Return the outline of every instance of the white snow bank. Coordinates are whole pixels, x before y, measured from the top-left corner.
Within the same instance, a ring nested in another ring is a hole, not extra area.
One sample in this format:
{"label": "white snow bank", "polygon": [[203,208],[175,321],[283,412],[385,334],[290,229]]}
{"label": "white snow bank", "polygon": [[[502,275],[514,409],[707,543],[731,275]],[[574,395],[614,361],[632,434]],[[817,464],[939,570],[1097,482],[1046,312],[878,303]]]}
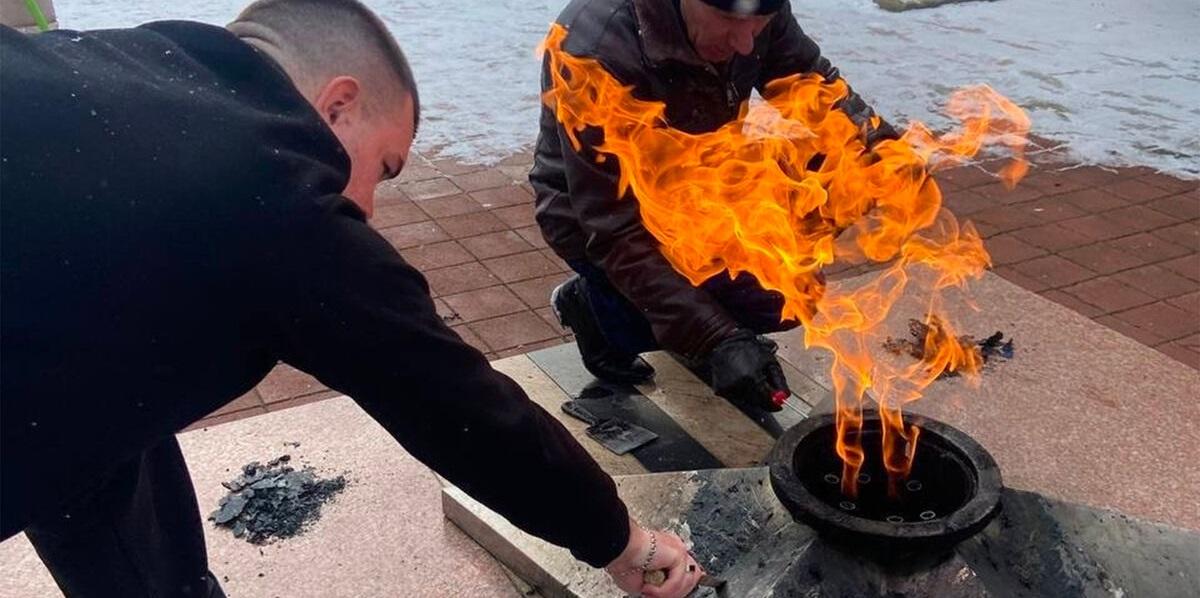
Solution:
{"label": "white snow bank", "polygon": [[[1082,162],[1111,165],[1143,164],[1182,176],[1200,177],[1200,3],[1195,0],[1011,0],[958,4],[900,13],[882,11],[870,0],[793,0],[794,11],[807,32],[818,40],[849,81],[889,119],[901,125],[912,117],[945,126],[936,109],[956,86],[986,82],[1031,112],[1035,134],[1067,143],[1070,156]],[[424,119],[418,147],[468,161],[493,162],[532,143],[536,135],[539,65],[532,50],[565,2],[528,0],[367,0],[391,27],[413,63],[422,93]],[[220,25],[230,20],[246,2],[226,0],[60,0],[57,5],[61,27],[82,29],[131,25],[163,18],[190,18]]]}

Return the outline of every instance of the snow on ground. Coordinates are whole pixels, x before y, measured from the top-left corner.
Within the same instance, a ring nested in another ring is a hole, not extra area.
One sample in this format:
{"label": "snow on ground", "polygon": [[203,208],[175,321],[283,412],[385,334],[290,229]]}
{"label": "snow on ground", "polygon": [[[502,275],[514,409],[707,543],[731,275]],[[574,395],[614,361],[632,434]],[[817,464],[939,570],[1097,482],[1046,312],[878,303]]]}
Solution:
{"label": "snow on ground", "polygon": [[[1200,10],[1198,0],[1006,0],[964,3],[901,13],[883,12],[869,0],[792,0],[797,18],[854,86],[894,123],[916,118],[945,127],[937,108],[956,86],[987,82],[1030,112],[1037,135],[1068,143],[1070,156],[1081,162],[1111,165],[1143,164],[1182,176],[1200,177]],[[538,108],[538,67],[532,51],[565,1],[550,0],[367,0],[391,27],[412,61],[422,93],[424,118],[418,148],[469,161],[493,162],[529,145],[535,140]],[[59,0],[56,5],[61,27],[82,29],[132,25],[154,19],[187,18],[223,25],[246,3],[240,0]]]}

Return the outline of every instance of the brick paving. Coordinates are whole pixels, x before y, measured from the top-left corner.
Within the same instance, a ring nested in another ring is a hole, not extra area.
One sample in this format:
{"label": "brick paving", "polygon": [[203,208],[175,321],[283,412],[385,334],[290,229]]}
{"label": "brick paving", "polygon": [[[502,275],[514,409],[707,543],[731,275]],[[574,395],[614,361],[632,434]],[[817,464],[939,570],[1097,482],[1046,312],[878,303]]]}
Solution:
{"label": "brick paving", "polygon": [[[1200,370],[1200,182],[1177,179],[1145,168],[1064,167],[1047,159],[1035,164],[1026,179],[1014,190],[1006,190],[992,173],[1000,166],[986,161],[949,170],[938,175],[948,209],[977,225],[993,258],[995,272],[1011,281]],[[532,157],[520,153],[490,168],[413,156],[401,177],[379,187],[373,224],[428,280],[440,315],[465,340],[493,360],[569,341],[572,337],[554,319],[549,306],[549,291],[568,276],[568,268],[546,247],[533,220],[532,191],[525,179]],[[283,364],[254,390],[194,425],[199,427],[315,401],[336,395],[315,380]]]}

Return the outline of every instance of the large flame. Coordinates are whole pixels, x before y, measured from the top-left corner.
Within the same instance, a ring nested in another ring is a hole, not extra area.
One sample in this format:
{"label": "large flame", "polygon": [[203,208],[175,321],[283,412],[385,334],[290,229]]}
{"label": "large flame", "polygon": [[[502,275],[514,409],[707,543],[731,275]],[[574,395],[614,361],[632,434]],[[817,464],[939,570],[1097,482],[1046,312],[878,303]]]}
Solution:
{"label": "large flame", "polygon": [[[860,438],[863,405],[869,389],[883,416],[883,459],[893,486],[911,470],[919,429],[903,424],[902,406],[920,397],[923,390],[947,369],[971,376],[979,370],[980,356],[963,346],[941,308],[941,292],[979,277],[991,262],[978,233],[970,223],[962,226],[942,206],[941,192],[929,171],[974,155],[986,143],[1001,143],[1010,147],[1015,158],[1001,174],[1009,186],[1027,171],[1023,152],[1030,121],[1018,107],[985,85],[961,90],[952,96],[946,110],[962,124],[959,130],[939,137],[919,123],[911,124],[901,139],[865,147],[865,131],[834,106],[849,93],[844,80],[827,82],[817,75],[794,75],[771,82],[763,93],[764,102],[744,107],[741,117],[710,133],[689,134],[667,125],[664,103],[639,100],[596,61],[570,55],[560,48],[568,32],[555,24],[540,48],[548,54],[552,86],[543,94],[577,150],[582,145],[577,135],[588,126],[602,129],[604,137],[597,159],[617,158],[620,168],[619,197],[633,191],[644,223],[673,267],[695,285],[722,271],[752,273],[763,286],[785,296],[784,319],[798,320],[804,325],[806,346],[824,348],[833,353],[832,377],[837,405],[837,451],[843,462],[842,490],[856,496],[858,473],[865,457]],[[911,269],[918,267],[932,272],[929,294],[925,359],[905,367],[875,359],[877,329],[906,289]],[[890,264],[867,284],[857,288],[822,284],[816,274],[837,262]]]}

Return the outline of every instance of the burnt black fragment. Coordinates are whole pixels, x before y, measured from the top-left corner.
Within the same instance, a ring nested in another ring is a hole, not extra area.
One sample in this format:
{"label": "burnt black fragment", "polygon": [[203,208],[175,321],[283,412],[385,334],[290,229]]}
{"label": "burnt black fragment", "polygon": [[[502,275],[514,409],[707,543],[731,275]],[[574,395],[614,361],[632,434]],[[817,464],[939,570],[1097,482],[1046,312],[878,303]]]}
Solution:
{"label": "burnt black fragment", "polygon": [[291,456],[285,454],[265,464],[254,462],[244,465],[238,478],[222,483],[230,492],[218,502],[218,507],[209,517],[217,526],[230,529],[233,535],[255,544],[262,544],[276,538],[289,538],[300,533],[320,516],[321,507],[344,489],[347,483],[343,475],[323,480],[309,466],[298,470],[290,466]]}

